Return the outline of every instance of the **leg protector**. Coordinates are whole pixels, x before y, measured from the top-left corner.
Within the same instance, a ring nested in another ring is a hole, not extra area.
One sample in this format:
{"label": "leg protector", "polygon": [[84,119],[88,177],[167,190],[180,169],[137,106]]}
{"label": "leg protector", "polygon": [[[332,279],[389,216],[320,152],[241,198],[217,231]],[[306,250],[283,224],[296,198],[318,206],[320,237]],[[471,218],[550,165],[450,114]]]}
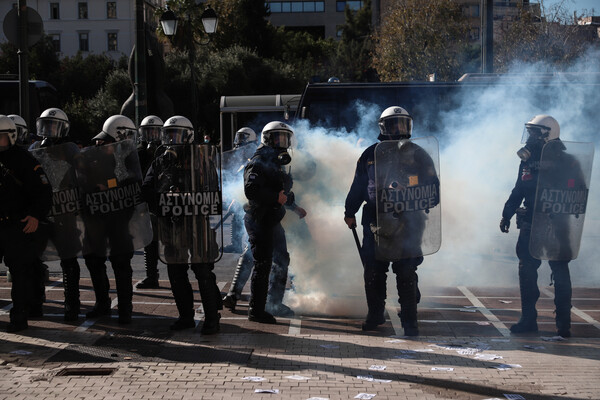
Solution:
{"label": "leg protector", "polygon": [[193,320],[194,316],[193,295],[192,287],[191,287],[187,271],[188,269],[187,265],[179,264],[168,264],[167,267],[168,274],[174,298],[179,314],[180,319],[185,320]]}
{"label": "leg protector", "polygon": [[141,289],[152,289],[159,288],[158,258],[159,260],[158,242],[153,240],[149,245],[144,248],[144,254],[146,274],[146,278],[136,286]]}
{"label": "leg protector", "polygon": [[572,289],[569,269],[567,261],[550,261],[549,263],[553,274],[555,289],[555,297],[554,299],[556,316],[555,317],[558,335],[565,337],[570,337],[571,319],[571,305]]}
{"label": "leg protector", "polygon": [[109,257],[115,277],[118,300],[119,323],[130,323],[132,314],[132,302],[133,292],[131,259],[134,254],[131,253]]}
{"label": "leg protector", "polygon": [[72,321],[77,320],[80,310],[80,294],[79,289],[80,269],[77,258],[61,259],[60,264],[62,268],[63,276],[64,295],[65,299],[64,304],[64,319],[67,321]]}
{"label": "leg protector", "polygon": [[396,275],[396,283],[401,309],[399,316],[406,336],[416,336],[420,333],[418,332],[417,313],[417,305],[419,301],[418,280],[416,270],[418,266],[424,258],[420,257],[415,259],[409,259],[401,263],[399,262],[393,264],[393,270]]}
{"label": "leg protector", "polygon": [[540,294],[537,282],[538,275],[537,270],[540,264],[539,259],[537,263],[521,260],[519,264],[519,284],[521,299],[521,304],[522,314],[518,322],[510,327],[512,333],[536,332],[538,330],[537,323],[537,315],[536,304]]}
{"label": "leg protector", "polygon": [[363,275],[364,279],[365,291],[368,309],[368,312],[365,324],[371,324],[380,325],[385,322],[384,313],[385,309],[386,289],[387,271],[375,266],[365,266]]}
{"label": "leg protector", "polygon": [[251,280],[251,294],[249,312],[249,320],[264,323],[276,323],[275,319],[271,314],[266,312],[265,308],[267,296],[271,264],[270,259],[268,263],[264,262],[263,263],[255,262]]}
{"label": "leg protector", "polygon": [[110,286],[106,270],[105,257],[87,256],[85,259],[86,266],[89,270],[95,294],[96,301],[93,309],[85,315],[88,318],[95,318],[104,315],[110,315],[111,301],[109,295],[109,290]]}

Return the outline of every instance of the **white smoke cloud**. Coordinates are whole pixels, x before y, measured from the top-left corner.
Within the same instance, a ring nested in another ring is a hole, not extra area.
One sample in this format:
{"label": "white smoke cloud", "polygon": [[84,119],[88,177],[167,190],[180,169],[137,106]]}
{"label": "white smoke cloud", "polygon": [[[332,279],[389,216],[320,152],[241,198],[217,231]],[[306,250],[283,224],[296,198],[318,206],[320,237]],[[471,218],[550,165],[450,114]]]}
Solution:
{"label": "white smoke cloud", "polygon": [[[421,286],[469,285],[473,286],[518,287],[518,261],[515,254],[518,231],[513,217],[509,234],[500,233],[499,224],[503,207],[517,179],[519,160],[515,152],[520,148],[524,123],[537,114],[551,114],[560,124],[563,141],[587,141],[598,147],[600,92],[599,65],[599,53],[586,55],[585,66],[577,65],[572,71],[590,71],[589,85],[569,86],[569,75],[557,74],[551,89],[531,90],[530,86],[518,84],[515,77],[509,79],[510,85],[501,82],[479,90],[466,90],[462,98],[457,98],[459,106],[442,115],[442,125],[434,132],[423,131],[424,121],[414,120],[413,137],[434,136],[439,140],[442,207],[442,247],[437,253],[427,256],[418,271]],[[352,234],[343,221],[345,199],[353,178],[357,160],[366,147],[375,142],[378,134],[377,120],[381,111],[393,104],[359,105],[356,109],[361,121],[354,132],[335,132],[299,122],[294,125],[298,143],[293,155],[292,172],[297,203],[308,211],[307,217],[302,221],[292,212],[288,212],[283,222],[291,257],[290,274],[293,278],[294,291],[286,294],[285,302],[300,312],[330,315],[362,315],[366,312],[361,263]],[[594,262],[599,258],[600,215],[598,171],[600,162],[596,160],[590,186],[588,207],[579,257],[570,263],[573,286],[600,287],[600,270]],[[546,65],[515,65],[514,72],[523,75],[551,70]],[[540,269],[539,285],[550,283],[550,269],[544,261]],[[240,201],[244,202],[242,185],[237,181],[235,191]],[[357,217],[359,236],[362,240],[360,213]],[[387,298],[395,298],[396,294],[390,291]]]}

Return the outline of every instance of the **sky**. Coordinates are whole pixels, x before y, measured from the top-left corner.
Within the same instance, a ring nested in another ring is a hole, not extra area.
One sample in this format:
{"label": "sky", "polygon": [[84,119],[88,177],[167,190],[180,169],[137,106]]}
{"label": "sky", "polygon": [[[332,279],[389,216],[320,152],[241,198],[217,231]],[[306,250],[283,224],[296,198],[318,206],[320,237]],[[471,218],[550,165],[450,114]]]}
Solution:
{"label": "sky", "polygon": [[[571,15],[573,11],[577,11],[579,15],[584,10],[588,10],[590,13],[592,8],[595,9],[595,15],[600,15],[600,0],[547,0],[543,0],[544,7],[547,8],[555,4],[559,4],[563,1],[565,6],[570,12]],[[530,2],[536,2],[534,0]]]}

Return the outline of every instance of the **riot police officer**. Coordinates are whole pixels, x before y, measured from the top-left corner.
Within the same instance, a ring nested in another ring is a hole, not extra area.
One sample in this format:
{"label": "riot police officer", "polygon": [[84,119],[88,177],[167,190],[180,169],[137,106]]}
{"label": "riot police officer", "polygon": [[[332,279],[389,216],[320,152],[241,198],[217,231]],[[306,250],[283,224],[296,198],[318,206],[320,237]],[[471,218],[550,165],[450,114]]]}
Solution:
{"label": "riot police officer", "polygon": [[31,278],[34,269],[45,246],[46,238],[40,225],[50,210],[52,198],[52,191],[45,173],[35,158],[25,150],[16,145],[17,129],[13,121],[5,116],[0,116],[0,241],[4,262],[8,267],[12,277],[12,287],[11,294],[13,305],[10,311],[10,321],[7,327],[7,332],[18,332],[28,327],[28,300],[33,291]]}
{"label": "riot police officer", "polygon": [[190,120],[182,116],[173,116],[163,124],[161,140],[163,147],[159,148],[156,158],[147,172],[143,185],[144,195],[150,206],[150,210],[157,215],[159,253],[167,265],[168,274],[179,317],[171,326],[171,330],[181,330],[195,327],[193,291],[188,276],[190,266],[198,281],[205,317],[201,330],[201,334],[216,334],[220,329],[220,310],[222,306],[220,291],[217,285],[213,261],[216,257],[217,244],[207,216],[190,211],[189,216],[185,213],[174,213],[165,211],[170,206],[161,203],[185,193],[204,191],[214,191],[218,186],[218,177],[211,153],[215,147],[209,144],[194,145],[194,130]]}
{"label": "riot police officer", "polygon": [[[523,140],[527,144],[517,152],[521,161],[519,167],[518,177],[514,187],[504,207],[500,224],[500,230],[505,233],[509,232],[510,221],[513,215],[517,216],[517,227],[520,231],[516,248],[516,252],[519,259],[519,284],[521,299],[521,316],[518,322],[510,327],[512,333],[538,332],[536,303],[540,295],[537,280],[538,276],[537,271],[541,264],[540,260],[532,256],[530,249],[530,239],[532,235],[532,221],[534,213],[535,197],[540,173],[542,150],[545,146],[559,148],[561,152],[565,148],[560,141],[560,126],[554,118],[548,115],[537,115],[525,124]],[[571,315],[570,317],[572,289],[568,264],[571,257],[567,256],[549,262],[555,287],[555,317],[558,336],[570,337]],[[553,175],[560,175],[561,171],[555,171]],[[576,171],[576,175],[580,175],[580,171]]]}
{"label": "riot police officer", "polygon": [[[42,112],[36,123],[38,136],[44,139],[40,142],[35,142],[30,149],[36,158],[45,163],[47,167],[57,171],[50,177],[54,192],[71,193],[77,193],[76,180],[74,167],[79,151],[78,147],[68,137],[70,125],[67,115],[59,108],[50,108]],[[64,321],[76,321],[80,311],[80,296],[79,291],[80,269],[77,256],[81,251],[81,227],[77,223],[81,221],[78,215],[80,204],[77,199],[71,203],[75,206],[68,212],[55,211],[63,204],[54,204],[62,196],[57,196],[53,201],[53,208],[49,217],[51,228],[49,238],[51,243],[56,248],[63,273],[63,281],[65,301],[64,306]]]}
{"label": "riot police officer", "polygon": [[[138,146],[138,154],[142,171],[144,177],[154,158],[156,149],[161,144],[161,130],[164,122],[158,117],[153,115],[149,115],[142,120],[139,127]],[[159,284],[158,261],[159,257],[158,252],[158,243],[156,237],[156,215],[151,215],[154,236],[152,242],[144,248],[144,256],[146,273],[146,277],[137,286],[138,289],[154,289],[159,288]]]}
{"label": "riot police officer", "polygon": [[[285,233],[280,223],[286,211],[284,205],[294,205],[294,195],[291,189],[291,178],[281,167],[291,162],[291,157],[287,150],[290,148],[294,132],[290,126],[282,122],[272,121],[263,128],[260,145],[244,171],[244,192],[249,202],[244,206],[246,213],[244,220],[254,260],[254,266],[251,279],[251,294],[248,320],[263,323],[275,324],[276,320],[273,315],[265,310],[268,292],[273,290],[274,282],[268,282],[273,261],[280,267],[277,276],[277,290],[275,302],[280,303],[283,298],[289,262],[289,253],[281,251],[274,253],[275,246],[286,248]],[[274,259],[275,254],[279,256],[279,260]]]}
{"label": "riot police officer", "polygon": [[[93,309],[86,313],[86,318],[95,318],[111,314],[111,301],[109,295],[109,283],[105,262],[108,255],[115,276],[118,301],[118,323],[129,324],[132,318],[132,298],[133,294],[131,261],[135,248],[129,226],[133,215],[133,210],[130,206],[105,213],[101,212],[93,212],[88,208],[84,214],[85,230],[83,254],[92,282],[96,299]],[[96,151],[83,154],[82,166],[77,170],[79,182],[86,196],[92,196],[96,193],[117,188],[121,185],[135,184],[136,178],[131,176],[130,171],[139,171],[139,163],[136,152],[116,156],[115,152],[119,148],[111,145],[130,139],[134,141],[137,131],[134,123],[128,117],[121,115],[113,115],[106,120],[100,133],[93,138],[97,148],[87,148]],[[113,203],[99,204],[107,209],[115,208]],[[118,175],[123,175],[122,182]]]}
{"label": "riot police officer", "polygon": [[[377,226],[375,160],[377,142],[366,149],[359,158],[351,187],[345,202],[344,221],[351,230],[356,226],[355,214],[365,202],[362,213],[363,237],[361,256],[364,269],[364,281],[368,312],[366,319],[362,325],[364,331],[373,330],[385,322],[386,279],[390,261],[376,258],[376,242],[373,228]],[[406,336],[415,336],[419,335],[417,319],[417,306],[419,299],[417,268],[423,261],[419,248],[423,231],[421,216],[409,217],[406,212],[399,212],[395,219],[411,218],[410,224],[414,227],[394,245],[405,250],[411,255],[392,262],[392,269],[396,276],[396,283],[401,309],[399,315]],[[415,181],[429,181],[439,186],[431,157],[417,145],[411,142],[406,139],[411,139],[413,119],[403,107],[393,106],[384,110],[379,119],[380,133],[378,137],[382,144],[388,141],[407,140],[400,149],[412,154],[410,162],[415,164]]]}
{"label": "riot police officer", "polygon": [[[273,244],[273,264],[271,270],[269,281],[269,288],[265,310],[275,316],[289,317],[294,315],[293,311],[283,303],[283,299],[288,275],[288,269],[290,260],[285,235],[279,235],[277,239]],[[250,275],[254,261],[249,243],[240,256],[229,292],[223,301],[225,307],[235,310],[237,303],[241,296],[242,291]],[[286,203],[286,208],[290,209],[296,213],[300,219],[304,218],[307,214],[306,210],[296,204],[294,195],[294,200],[290,202]],[[293,182],[290,174],[287,173],[285,193],[291,192]],[[243,143],[236,134],[236,143]],[[238,133],[246,134],[242,130],[247,128],[242,128]],[[269,129],[267,124],[266,128]]]}
{"label": "riot police officer", "polygon": [[23,148],[28,149],[31,144],[30,136],[28,127],[26,121],[20,116],[15,114],[7,115],[15,124],[17,129],[17,133],[16,144],[23,147]]}

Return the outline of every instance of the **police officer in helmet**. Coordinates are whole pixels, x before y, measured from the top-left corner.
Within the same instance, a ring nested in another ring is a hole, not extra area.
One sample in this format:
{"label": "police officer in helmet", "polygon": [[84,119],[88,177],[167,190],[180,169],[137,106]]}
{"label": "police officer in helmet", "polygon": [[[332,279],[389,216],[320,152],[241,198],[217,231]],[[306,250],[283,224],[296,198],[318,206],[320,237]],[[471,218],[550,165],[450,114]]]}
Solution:
{"label": "police officer in helmet", "polygon": [[[536,303],[540,295],[537,280],[538,276],[537,271],[541,264],[540,260],[533,257],[530,251],[530,238],[532,234],[532,223],[536,192],[540,170],[540,163],[543,147],[547,144],[558,144],[549,148],[565,149],[560,140],[560,127],[557,121],[550,115],[537,115],[525,124],[523,140],[527,144],[516,153],[521,160],[519,167],[518,177],[514,187],[504,207],[500,224],[500,230],[506,234],[509,230],[511,217],[516,214],[517,228],[520,230],[516,248],[516,252],[519,259],[519,267],[518,271],[521,300],[521,316],[518,322],[510,327],[512,333],[538,332]],[[569,259],[549,261],[555,288],[555,317],[558,336],[570,337],[571,317],[571,301],[572,289],[568,264]]]}
{"label": "police officer in helmet", "polygon": [[[263,323],[275,324],[276,320],[273,315],[265,310],[268,293],[276,298],[272,302],[279,306],[283,297],[289,262],[289,255],[286,248],[285,233],[280,222],[285,214],[285,205],[295,207],[294,195],[291,189],[292,183],[291,178],[282,167],[292,162],[288,150],[291,146],[294,132],[290,126],[282,122],[274,121],[267,124],[263,129],[261,137],[261,144],[244,170],[244,192],[249,202],[244,206],[246,212],[244,220],[254,261],[254,266],[251,279],[251,294],[248,320]],[[269,277],[272,262],[279,266],[279,272],[269,288]],[[282,246],[286,250],[274,253],[275,246]]]}
{"label": "police officer in helmet", "polygon": [[8,116],[0,116],[0,245],[5,263],[8,267],[12,277],[12,285],[11,296],[13,305],[10,311],[10,321],[6,328],[7,332],[17,332],[28,328],[28,298],[33,295],[35,281],[31,277],[46,243],[46,237],[40,225],[49,212],[52,202],[52,189],[44,172],[37,160],[27,151],[16,145],[17,137],[17,126]]}
{"label": "police officer in helmet", "polygon": [[[345,202],[344,221],[351,230],[357,225],[355,215],[364,202],[362,214],[363,238],[361,254],[364,270],[364,281],[368,312],[366,319],[362,325],[364,331],[374,330],[385,321],[386,279],[390,262],[375,259],[375,236],[371,226],[376,226],[377,217],[376,206],[375,161],[375,150],[377,142],[366,149],[359,158],[351,187]],[[406,337],[419,335],[417,320],[417,306],[419,299],[417,268],[423,261],[423,256],[405,258],[392,263],[392,269],[396,276],[396,283],[401,309],[399,314]],[[380,131],[378,138],[379,141],[410,139],[412,132],[413,121],[411,116],[403,107],[393,106],[383,110],[378,122]],[[413,147],[423,166],[418,169],[425,171],[431,169],[432,162],[430,157],[417,145],[411,142],[403,143],[403,148]],[[412,238],[405,238],[398,246],[414,246]],[[419,237],[423,232],[410,232],[411,236]],[[437,181],[437,175],[426,178]]]}
{"label": "police officer in helmet", "polygon": [[[156,149],[161,144],[161,133],[163,122],[158,116],[150,115],[144,118],[140,124],[138,139],[138,154],[142,171],[142,175],[145,176],[154,158]],[[154,289],[159,288],[159,284],[158,261],[159,257],[158,250],[158,243],[156,239],[156,217],[152,213],[151,217],[154,235],[153,241],[144,248],[144,256],[146,273],[146,277],[137,286],[138,289]]]}
{"label": "police officer in helmet", "polygon": [[[158,155],[150,167],[144,180],[143,191],[150,208],[158,217],[158,228],[161,232],[165,229],[165,235],[158,235],[162,243],[170,284],[180,317],[169,328],[173,330],[181,330],[195,327],[194,314],[195,316],[193,293],[188,274],[190,266],[198,282],[205,318],[200,333],[207,335],[219,332],[221,315],[218,311],[222,308],[221,294],[216,282],[214,271],[214,262],[188,263],[188,257],[194,245],[187,240],[189,233],[194,240],[198,240],[198,236],[212,235],[210,229],[201,234],[197,231],[191,232],[194,228],[208,227],[206,217],[201,215],[191,215],[180,218],[159,215],[158,208],[157,194],[159,190],[163,193],[163,189],[156,189],[164,182],[169,186],[166,190],[174,193],[185,192],[192,175],[191,168],[197,168],[196,164],[190,166],[189,159],[181,160],[188,153],[181,146],[194,146],[194,127],[187,117],[173,116],[164,123],[162,130],[162,143],[164,147],[159,148]],[[215,189],[219,185],[215,167],[211,164],[210,171],[203,170],[202,176],[211,182],[206,182],[207,189]],[[216,249],[216,243],[209,239],[208,253],[212,249]],[[192,254],[192,258],[206,255]],[[206,143],[201,146],[210,146]]]}

